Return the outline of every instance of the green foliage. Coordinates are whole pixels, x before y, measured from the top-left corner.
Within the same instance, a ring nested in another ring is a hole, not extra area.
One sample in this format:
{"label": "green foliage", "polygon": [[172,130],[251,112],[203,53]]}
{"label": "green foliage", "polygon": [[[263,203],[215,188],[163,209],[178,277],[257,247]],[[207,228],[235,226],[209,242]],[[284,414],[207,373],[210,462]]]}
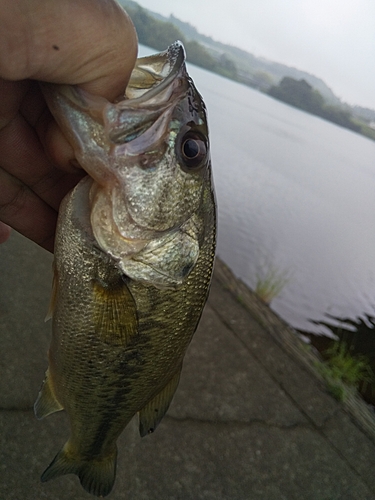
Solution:
{"label": "green foliage", "polygon": [[135,26],[140,44],[141,43],[159,50],[165,50],[170,44],[179,39],[181,39],[181,33],[172,23],[168,22],[159,21],[152,16],[148,14],[146,10],[139,6],[135,7],[127,6],[127,11]]}
{"label": "green foliage", "polygon": [[[191,25],[183,22],[172,16],[168,20],[157,14],[151,14],[136,3],[130,0],[120,0],[132,19],[137,31],[139,42],[159,50],[164,50],[172,43],[177,40],[181,40],[185,45],[188,61],[216,73],[268,93],[274,97],[306,111],[312,113],[339,125],[360,133],[375,141],[375,131],[365,123],[374,119],[375,111],[365,108],[344,106],[323,81],[308,73],[260,58],[235,47],[216,42],[212,38],[202,35]],[[281,78],[279,85],[272,85],[275,80]],[[355,111],[356,120],[352,119],[351,110]],[[325,99],[330,103],[336,106],[326,104]],[[291,76],[281,77],[286,74]]]}
{"label": "green foliage", "polygon": [[352,130],[358,132],[360,131],[360,127],[352,121],[352,115],[347,111],[340,108],[336,106],[332,106],[324,105],[319,116],[320,116],[341,126]]}
{"label": "green foliage", "polygon": [[366,386],[374,381],[374,374],[366,356],[360,355],[352,355],[346,343],[342,341],[336,341],[333,346],[325,351],[325,355],[328,359],[317,367],[327,382],[328,387],[330,391],[336,399],[343,401],[346,397],[348,389]]}
{"label": "green foliage", "polygon": [[359,120],[355,120],[355,122],[360,128],[360,130],[361,134],[373,140],[375,140],[375,129],[369,126],[365,123],[364,122]]}
{"label": "green foliage", "polygon": [[256,71],[253,76],[252,80],[255,87],[261,90],[265,91],[271,87],[274,83],[274,79],[272,75],[269,73],[265,71]]}
{"label": "green foliage", "polygon": [[374,375],[369,364],[369,360],[363,355],[352,355],[346,343],[342,341],[339,341],[334,343],[332,347],[326,350],[325,353],[328,357],[327,364],[330,369],[330,373],[333,379],[340,380],[349,385],[355,386],[357,387],[360,382],[369,383],[373,380]]}
{"label": "green foliage", "polygon": [[187,59],[194,64],[195,64],[209,70],[214,71],[217,69],[217,63],[215,60],[207,51],[201,44],[195,41],[185,41],[184,43],[186,51]]}
{"label": "green foliage", "polygon": [[287,103],[328,120],[341,126],[357,132],[361,132],[361,127],[352,120],[352,116],[350,112],[337,106],[327,105],[322,95],[303,79],[299,81],[289,77],[284,77],[277,86],[273,86],[268,90],[268,94]]}
{"label": "green foliage", "polygon": [[288,272],[279,270],[272,266],[270,266],[266,271],[262,273],[258,273],[256,277],[257,279],[254,292],[257,296],[267,304],[270,304],[273,299],[280,294],[282,290],[290,280]]}
{"label": "green foliage", "polygon": [[237,79],[238,75],[237,74],[237,68],[235,63],[234,62],[227,54],[223,53],[220,57],[217,66],[218,72],[224,76],[229,77],[227,78]]}
{"label": "green foliage", "polygon": [[305,110],[315,114],[320,110],[321,110],[324,104],[324,100],[320,93],[314,90],[311,85],[307,83],[304,79],[298,81],[289,77],[284,77],[281,81],[278,86],[273,86],[268,90],[268,94],[294,106]]}
{"label": "green foliage", "polygon": [[218,59],[214,58],[201,43],[193,40],[186,40],[183,34],[175,25],[170,22],[159,20],[148,14],[146,10],[135,4],[127,4],[126,8],[135,26],[140,44],[141,43],[159,50],[165,50],[169,45],[177,40],[181,40],[184,44],[188,61],[209,70],[230,78],[236,79],[237,73],[236,66],[232,59],[224,54]]}

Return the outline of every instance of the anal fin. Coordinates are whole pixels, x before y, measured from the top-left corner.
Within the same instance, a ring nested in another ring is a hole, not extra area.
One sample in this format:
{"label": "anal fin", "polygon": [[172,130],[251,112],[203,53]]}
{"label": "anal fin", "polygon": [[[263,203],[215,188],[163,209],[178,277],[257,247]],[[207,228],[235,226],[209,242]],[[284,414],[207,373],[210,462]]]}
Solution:
{"label": "anal fin", "polygon": [[41,419],[51,414],[64,409],[62,405],[58,401],[54,393],[53,389],[50,375],[47,369],[44,382],[34,405],[34,412],[37,419]]}
{"label": "anal fin", "polygon": [[163,390],[158,393],[139,413],[139,430],[141,437],[154,432],[157,427],[166,413],[169,407],[178,385],[182,367],[181,365],[175,374],[170,380]]}

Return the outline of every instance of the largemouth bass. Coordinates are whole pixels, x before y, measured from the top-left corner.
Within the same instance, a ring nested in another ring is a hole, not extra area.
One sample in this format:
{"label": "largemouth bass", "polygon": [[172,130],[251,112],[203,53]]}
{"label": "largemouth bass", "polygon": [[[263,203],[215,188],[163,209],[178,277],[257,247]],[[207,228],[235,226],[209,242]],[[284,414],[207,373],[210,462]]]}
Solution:
{"label": "largemouth bass", "polygon": [[70,438],[43,474],[42,481],[70,473],[77,474],[84,489],[97,496],[106,496],[113,487],[116,471],[116,439],[137,412],[141,437],[154,431],[167,411],[178,384],[184,355],[198,324],[207,297],[214,261],[216,221],[205,104],[186,71],[183,45],[177,42],[162,53],[137,60],[124,99],[116,103],[92,96],[74,87],[47,85],[44,91],[50,109],[75,151],[76,158],[88,175],[65,198],[60,207],[55,246],[54,279],[51,307],[53,331],[46,377],[35,405],[35,415],[40,419],[63,408],[68,413],[71,429]]}

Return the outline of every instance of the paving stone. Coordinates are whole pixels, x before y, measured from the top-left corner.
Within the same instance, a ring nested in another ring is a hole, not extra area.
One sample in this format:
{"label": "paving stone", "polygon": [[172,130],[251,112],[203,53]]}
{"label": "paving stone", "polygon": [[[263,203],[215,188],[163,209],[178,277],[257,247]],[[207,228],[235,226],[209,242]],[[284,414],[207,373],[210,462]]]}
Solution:
{"label": "paving stone", "polygon": [[253,355],[276,381],[279,385],[292,399],[299,408],[319,427],[339,409],[339,403],[330,395],[326,392],[322,384],[309,373],[280,346],[274,340],[250,315],[248,311],[240,305],[228,291],[223,290],[218,281],[214,280],[212,286],[210,298],[214,308],[221,320],[225,322],[242,341]]}
{"label": "paving stone", "polygon": [[375,493],[370,491],[362,482],[358,481],[355,485],[351,486],[349,490],[340,497],[337,497],[337,500],[375,500]]}
{"label": "paving stone", "polygon": [[[314,377],[264,328],[215,280],[199,328],[186,356],[180,385],[167,416],[153,435],[140,439],[135,418],[118,441],[119,452],[117,480],[110,500],[375,500],[375,454],[374,443],[324,390]],[[68,438],[67,416],[62,411],[38,422],[30,409],[36,395],[46,366],[46,353],[50,336],[50,325],[41,322],[49,301],[51,256],[14,233],[9,242],[0,246],[0,405],[8,410],[0,410],[0,500],[86,500],[94,498],[84,492],[75,476],[64,476],[43,484],[38,479]]]}
{"label": "paving stone", "polygon": [[[294,428],[280,428],[270,425],[256,423],[245,425],[202,423],[191,420],[182,422],[169,417],[165,419],[155,433],[142,439],[138,435],[136,422],[132,422],[119,441],[119,453],[116,485],[110,498],[136,500],[208,499],[255,500],[261,499],[274,500],[329,500],[340,498],[354,485],[358,486],[358,478],[345,461],[339,458],[327,441],[313,429],[302,425]],[[38,500],[45,497],[51,500],[85,500],[91,497],[82,490],[77,478],[71,475],[58,478],[46,483],[40,483],[39,477],[64,442],[67,436],[66,417],[62,414],[56,414],[39,423],[30,412],[4,412],[0,413],[0,440],[2,478],[7,478],[0,484],[0,497],[9,500]]]}
{"label": "paving stone", "polygon": [[345,458],[358,473],[374,493],[375,499],[375,445],[361,429],[359,429],[353,420],[342,410],[333,418],[326,423],[322,430],[324,434],[332,444]]}
{"label": "paving stone", "polygon": [[205,309],[199,327],[186,355],[180,384],[170,409],[170,414],[180,418],[192,418],[205,420],[244,421],[258,420],[288,426],[307,421],[301,413],[290,401],[283,390],[272,379],[262,366],[233,334],[224,326],[217,315],[208,304]]}
{"label": "paving stone", "polygon": [[10,238],[6,243],[0,245],[0,404],[0,408],[30,408],[34,402],[44,377],[44,373],[48,365],[47,352],[50,341],[51,329],[51,322],[44,322],[50,300],[52,277],[52,255],[35,244],[13,231]]}
{"label": "paving stone", "polygon": [[341,498],[352,484],[357,484],[358,479],[344,460],[340,460],[324,438],[309,427],[299,426],[289,430],[255,423],[243,426],[172,421],[167,419],[156,433],[141,441],[132,451],[131,463],[127,465],[130,478],[128,486],[129,499],[146,500],[172,499],[253,500],[331,500]]}

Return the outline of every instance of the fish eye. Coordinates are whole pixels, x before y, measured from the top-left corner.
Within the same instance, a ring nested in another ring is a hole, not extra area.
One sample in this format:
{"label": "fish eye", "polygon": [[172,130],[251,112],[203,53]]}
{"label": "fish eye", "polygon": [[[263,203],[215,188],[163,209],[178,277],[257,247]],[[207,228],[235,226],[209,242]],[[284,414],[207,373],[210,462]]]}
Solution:
{"label": "fish eye", "polygon": [[205,140],[201,136],[196,133],[188,132],[183,137],[180,143],[180,153],[179,155],[185,167],[189,169],[194,169],[201,166],[207,155],[207,146]]}

